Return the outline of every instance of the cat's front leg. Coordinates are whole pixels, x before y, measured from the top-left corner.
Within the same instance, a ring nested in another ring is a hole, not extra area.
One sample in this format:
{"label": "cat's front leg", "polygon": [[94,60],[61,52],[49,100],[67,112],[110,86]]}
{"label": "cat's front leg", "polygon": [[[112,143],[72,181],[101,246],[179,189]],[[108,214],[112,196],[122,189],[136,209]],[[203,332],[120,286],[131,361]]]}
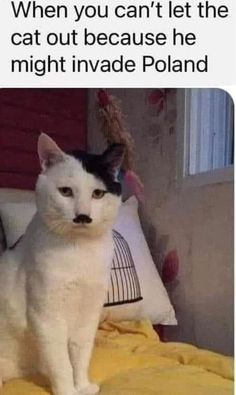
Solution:
{"label": "cat's front leg", "polygon": [[70,356],[73,368],[75,388],[78,390],[78,394],[85,395],[91,395],[99,393],[99,386],[89,381],[88,373],[91,356],[94,343],[95,336],[98,324],[98,320],[91,320],[91,317],[84,326],[79,326],[76,331],[71,338],[69,344],[69,348]]}
{"label": "cat's front leg", "polygon": [[69,348],[70,357],[73,369],[74,383],[79,394],[84,395],[91,395],[99,393],[99,386],[90,382],[88,375],[90,361],[94,344],[96,332],[98,327],[100,315],[106,294],[106,288],[100,284],[95,285],[97,286],[88,286],[83,289],[83,298],[78,309],[78,318],[76,319],[73,331],[70,333]]}
{"label": "cat's front leg", "polygon": [[68,343],[67,330],[65,322],[40,315],[31,310],[29,314],[29,318],[31,327],[39,352],[40,362],[39,360],[41,373],[45,374],[48,378],[52,387],[53,395],[77,395],[77,392],[74,386],[73,374],[68,352]]}

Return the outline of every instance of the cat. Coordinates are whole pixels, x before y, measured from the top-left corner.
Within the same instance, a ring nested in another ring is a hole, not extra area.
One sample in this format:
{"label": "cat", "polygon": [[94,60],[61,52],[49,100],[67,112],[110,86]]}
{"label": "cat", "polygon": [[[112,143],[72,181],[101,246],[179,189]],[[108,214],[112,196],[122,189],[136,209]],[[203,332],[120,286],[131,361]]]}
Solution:
{"label": "cat", "polygon": [[36,201],[37,211],[24,235],[15,247],[3,253],[0,259],[0,376],[3,382],[11,378],[40,373],[48,377],[54,395],[75,395],[95,394],[99,392],[99,385],[89,382],[88,369],[100,315],[107,291],[113,252],[112,229],[121,201],[121,185],[118,181],[119,170],[124,156],[124,146],[120,144],[111,145],[102,155],[89,154],[82,151],[63,152],[53,140],[45,134],[41,134],[38,141],[38,153],[42,169],[36,184]]}

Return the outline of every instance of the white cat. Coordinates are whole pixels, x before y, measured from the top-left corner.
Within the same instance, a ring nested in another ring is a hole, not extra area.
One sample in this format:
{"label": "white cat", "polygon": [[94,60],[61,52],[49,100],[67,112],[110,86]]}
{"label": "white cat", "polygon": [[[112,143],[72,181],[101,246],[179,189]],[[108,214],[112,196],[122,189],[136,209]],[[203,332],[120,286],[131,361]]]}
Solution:
{"label": "white cat", "polygon": [[42,171],[38,178],[36,189],[37,212],[20,242],[1,256],[0,263],[0,376],[3,381],[13,378],[40,372],[48,377],[54,395],[96,394],[99,390],[99,386],[88,381],[88,369],[96,331],[107,290],[113,250],[112,235],[111,231],[120,205],[121,186],[115,178],[122,162],[124,147],[119,144],[113,145],[101,155],[92,155],[79,151],[68,154],[64,153],[49,136],[42,134],[38,142],[38,150]]}

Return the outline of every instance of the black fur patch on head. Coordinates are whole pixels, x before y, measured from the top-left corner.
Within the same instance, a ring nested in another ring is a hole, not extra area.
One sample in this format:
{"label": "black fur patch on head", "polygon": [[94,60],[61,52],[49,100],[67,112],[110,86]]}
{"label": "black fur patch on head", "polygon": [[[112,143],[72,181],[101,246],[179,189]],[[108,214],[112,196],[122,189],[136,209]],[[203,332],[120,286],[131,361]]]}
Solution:
{"label": "black fur patch on head", "polygon": [[72,156],[81,162],[83,167],[88,173],[92,174],[97,178],[103,181],[106,187],[108,192],[116,195],[120,196],[122,192],[121,184],[115,180],[115,176],[114,167],[110,165],[104,158],[104,154],[102,155],[90,154],[84,151],[76,150],[67,153]]}

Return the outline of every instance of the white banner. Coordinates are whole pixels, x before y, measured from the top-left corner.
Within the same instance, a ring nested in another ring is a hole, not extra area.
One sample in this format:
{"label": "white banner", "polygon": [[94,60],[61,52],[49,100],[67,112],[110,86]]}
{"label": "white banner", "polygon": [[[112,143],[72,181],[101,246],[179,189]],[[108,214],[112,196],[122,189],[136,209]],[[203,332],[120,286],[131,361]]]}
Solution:
{"label": "white banner", "polygon": [[235,57],[236,41],[235,28],[236,24],[234,0],[187,1],[183,0],[141,1],[119,0],[97,0],[80,2],[76,0],[27,1],[13,0],[0,0],[0,44],[1,48],[0,79],[0,87],[155,87],[206,87],[236,84],[236,61]]}

